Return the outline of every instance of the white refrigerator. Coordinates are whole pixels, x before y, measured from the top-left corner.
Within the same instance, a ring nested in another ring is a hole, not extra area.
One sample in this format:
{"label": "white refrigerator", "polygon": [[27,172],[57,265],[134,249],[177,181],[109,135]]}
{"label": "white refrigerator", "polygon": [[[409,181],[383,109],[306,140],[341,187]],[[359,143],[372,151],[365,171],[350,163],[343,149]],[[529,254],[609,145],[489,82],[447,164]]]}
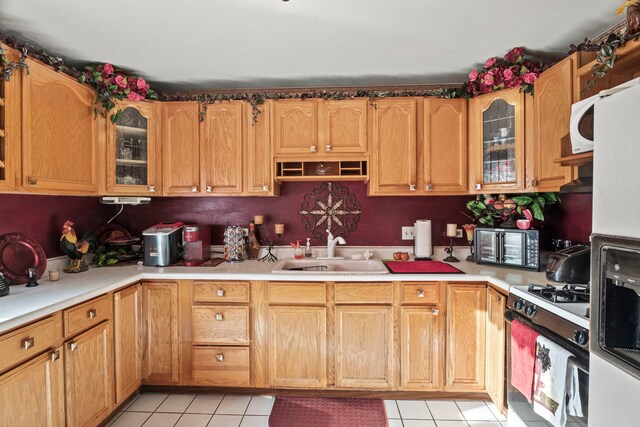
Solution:
{"label": "white refrigerator", "polygon": [[[636,80],[626,89],[596,101],[594,108],[594,176],[593,199],[593,233],[597,234],[640,239],[640,83]],[[604,427],[640,425],[640,380],[595,354],[591,353],[590,359],[589,394],[589,426],[594,427]],[[591,324],[591,347],[599,345],[595,339],[597,325]],[[592,306],[591,313],[599,308]]]}

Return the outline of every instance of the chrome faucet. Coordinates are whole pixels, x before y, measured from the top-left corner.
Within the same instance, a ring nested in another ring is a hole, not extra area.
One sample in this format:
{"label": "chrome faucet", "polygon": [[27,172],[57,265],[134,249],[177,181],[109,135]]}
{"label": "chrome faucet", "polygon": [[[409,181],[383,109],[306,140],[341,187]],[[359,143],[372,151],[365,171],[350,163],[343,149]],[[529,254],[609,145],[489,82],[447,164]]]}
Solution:
{"label": "chrome faucet", "polygon": [[343,237],[339,236],[335,239],[332,233],[328,228],[327,231],[328,234],[327,239],[327,258],[332,259],[330,258],[335,258],[335,247],[337,244],[346,245],[346,242]]}

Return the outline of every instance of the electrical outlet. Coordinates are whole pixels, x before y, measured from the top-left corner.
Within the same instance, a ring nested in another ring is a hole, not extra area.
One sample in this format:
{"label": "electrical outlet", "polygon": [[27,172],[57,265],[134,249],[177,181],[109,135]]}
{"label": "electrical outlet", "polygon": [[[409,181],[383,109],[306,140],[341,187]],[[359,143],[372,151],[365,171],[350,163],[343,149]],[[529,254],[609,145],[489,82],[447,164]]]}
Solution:
{"label": "electrical outlet", "polygon": [[248,237],[249,233],[249,228],[243,227],[243,233],[244,237]]}
{"label": "electrical outlet", "polygon": [[411,226],[403,226],[402,229],[402,240],[414,240],[415,232],[415,227]]}
{"label": "electrical outlet", "polygon": [[457,228],[457,232],[456,237],[458,238],[462,238],[463,236],[463,229],[459,228],[458,230]]}

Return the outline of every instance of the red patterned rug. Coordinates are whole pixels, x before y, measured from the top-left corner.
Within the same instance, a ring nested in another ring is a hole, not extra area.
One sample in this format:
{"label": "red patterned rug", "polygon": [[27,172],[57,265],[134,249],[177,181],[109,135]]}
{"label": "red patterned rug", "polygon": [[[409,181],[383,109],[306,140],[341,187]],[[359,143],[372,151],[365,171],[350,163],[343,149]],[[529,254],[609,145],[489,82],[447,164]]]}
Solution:
{"label": "red patterned rug", "polygon": [[269,427],[387,427],[387,417],[382,399],[323,398],[307,397],[282,397],[278,396],[275,402],[269,418]]}

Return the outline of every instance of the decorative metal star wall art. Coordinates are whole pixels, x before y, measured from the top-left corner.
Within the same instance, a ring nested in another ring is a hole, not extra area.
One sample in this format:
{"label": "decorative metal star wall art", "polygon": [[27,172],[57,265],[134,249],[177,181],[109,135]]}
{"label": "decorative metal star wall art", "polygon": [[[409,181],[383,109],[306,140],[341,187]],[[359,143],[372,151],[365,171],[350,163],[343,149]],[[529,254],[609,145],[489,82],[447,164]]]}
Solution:
{"label": "decorative metal star wall art", "polygon": [[346,237],[351,232],[356,231],[359,217],[362,212],[354,194],[350,193],[348,188],[337,183],[328,182],[315,189],[311,193],[304,196],[304,200],[299,213],[302,219],[305,230],[311,232],[313,236],[321,242],[327,242],[327,229],[331,230],[334,236]]}

